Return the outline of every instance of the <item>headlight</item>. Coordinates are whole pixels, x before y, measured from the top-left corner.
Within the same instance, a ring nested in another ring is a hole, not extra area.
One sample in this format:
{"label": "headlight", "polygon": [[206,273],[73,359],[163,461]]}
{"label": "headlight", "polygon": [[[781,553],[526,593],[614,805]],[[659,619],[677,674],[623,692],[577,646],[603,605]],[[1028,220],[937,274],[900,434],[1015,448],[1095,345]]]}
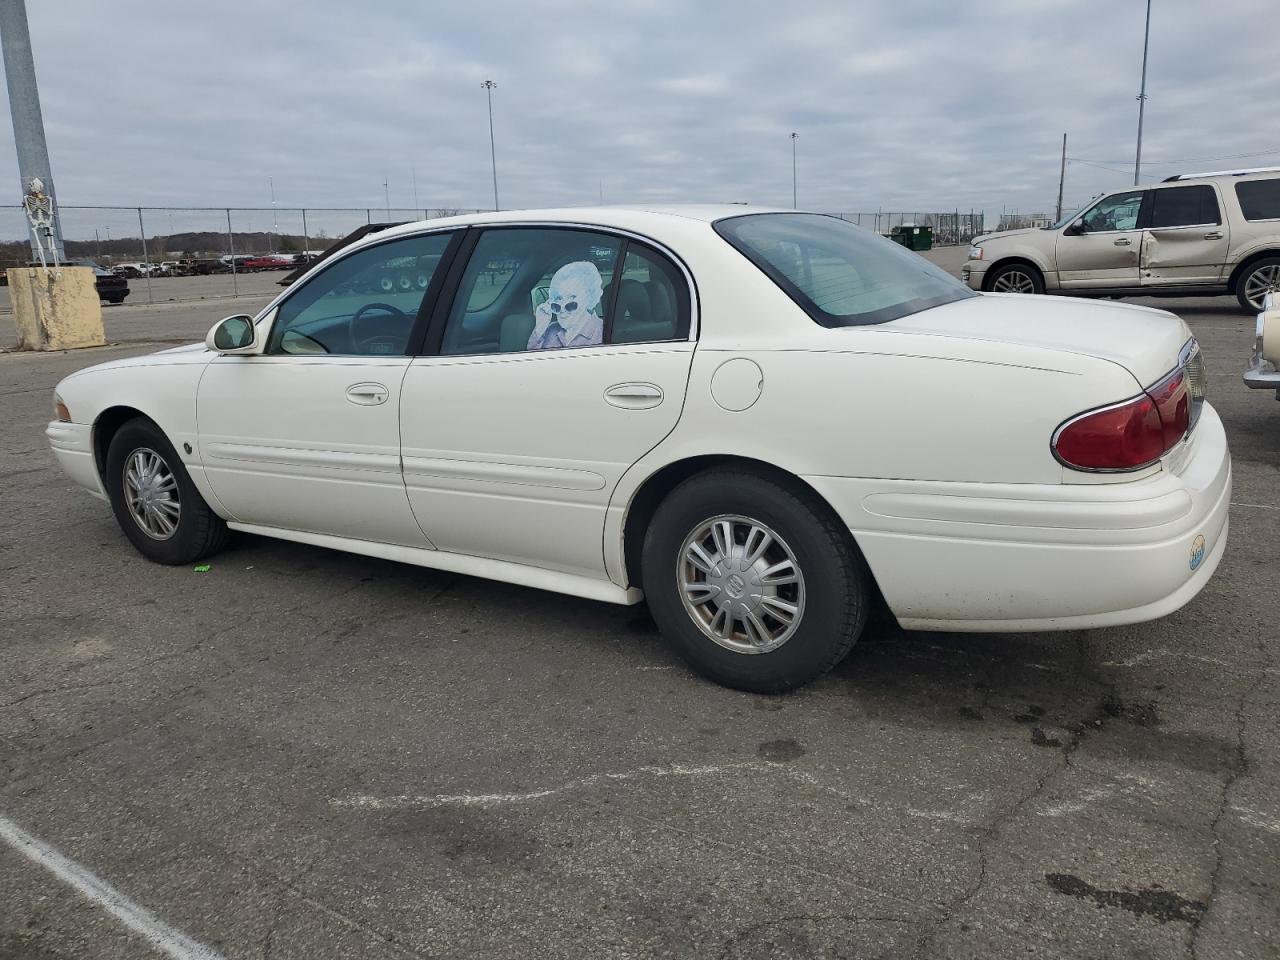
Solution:
{"label": "headlight", "polygon": [[967,259],[972,260],[981,260],[983,257],[983,249],[979,246],[971,246],[968,250]]}
{"label": "headlight", "polygon": [[71,422],[71,416],[68,409],[62,399],[55,394],[54,401],[56,418],[62,422]]}

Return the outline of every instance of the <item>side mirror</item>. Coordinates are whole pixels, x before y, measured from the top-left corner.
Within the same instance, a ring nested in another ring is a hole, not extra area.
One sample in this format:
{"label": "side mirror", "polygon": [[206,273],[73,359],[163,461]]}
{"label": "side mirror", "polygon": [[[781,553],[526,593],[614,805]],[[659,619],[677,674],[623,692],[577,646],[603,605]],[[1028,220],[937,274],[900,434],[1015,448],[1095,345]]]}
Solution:
{"label": "side mirror", "polygon": [[221,320],[210,329],[205,342],[207,348],[221,354],[246,354],[258,352],[256,348],[256,328],[252,318],[247,315],[234,315]]}
{"label": "side mirror", "polygon": [[1084,219],[1078,219],[1068,226],[1064,232],[1068,235],[1073,236],[1081,236],[1088,232]]}

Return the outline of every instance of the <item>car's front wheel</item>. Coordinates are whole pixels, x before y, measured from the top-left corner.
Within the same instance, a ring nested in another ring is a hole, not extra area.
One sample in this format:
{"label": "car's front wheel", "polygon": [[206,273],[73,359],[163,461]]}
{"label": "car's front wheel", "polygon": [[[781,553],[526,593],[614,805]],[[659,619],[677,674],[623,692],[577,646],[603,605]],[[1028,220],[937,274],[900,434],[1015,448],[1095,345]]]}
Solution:
{"label": "car's front wheel", "polygon": [[1280,300],[1280,257],[1265,257],[1248,266],[1239,278],[1237,284],[1237,297],[1243,309],[1253,313],[1261,312],[1263,308],[1263,301],[1267,293],[1273,293]]}
{"label": "car's front wheel", "polygon": [[217,552],[225,543],[229,533],[224,521],[213,512],[195,487],[176,452],[162,431],[149,420],[139,417],[126,423],[115,433],[108,447],[104,478],[114,514],[127,537],[142,554],[153,561],[174,565],[193,562]]}
{"label": "car's front wheel", "polygon": [[992,271],[987,283],[987,291],[1001,293],[1044,294],[1045,290],[1043,278],[1035,268],[1021,263],[1013,263],[1000,266]]}
{"label": "car's front wheel", "polygon": [[662,633],[685,660],[703,675],[727,687],[773,694],[798,687],[829,670],[847,654],[864,626],[870,601],[869,577],[864,562],[837,519],[815,498],[756,472],[724,469],[699,474],[678,486],[660,503],[647,532],[642,555],[642,579],[650,610]]}

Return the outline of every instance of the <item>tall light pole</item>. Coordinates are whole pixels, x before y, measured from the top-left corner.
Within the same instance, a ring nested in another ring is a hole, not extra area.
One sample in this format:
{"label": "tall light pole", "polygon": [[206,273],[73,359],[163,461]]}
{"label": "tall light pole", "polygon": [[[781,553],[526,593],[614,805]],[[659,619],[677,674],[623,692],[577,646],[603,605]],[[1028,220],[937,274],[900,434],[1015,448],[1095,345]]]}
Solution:
{"label": "tall light pole", "polygon": [[798,209],[797,194],[796,159],[796,142],[799,134],[793,131],[790,135],[792,145],[793,161],[793,209]]}
{"label": "tall light pole", "polygon": [[1065,173],[1067,134],[1064,133],[1063,138],[1059,185],[1056,208],[1055,223],[1061,220],[1062,216],[1063,196]]}
{"label": "tall light pole", "polygon": [[276,198],[274,192],[274,187],[273,178],[269,176],[269,186],[272,209],[272,218],[273,222],[272,239],[269,245],[269,252],[275,252],[276,237],[278,239],[278,222]]}
{"label": "tall light pole", "polygon": [[386,219],[389,222],[391,218],[390,216],[389,193],[389,180],[384,176],[384,198]]}
{"label": "tall light pole", "polygon": [[[45,136],[25,5],[25,0],[0,0],[0,37],[18,161],[22,196],[26,195],[33,179],[40,179],[45,193],[53,200],[52,236],[47,239],[55,246],[55,258],[59,263],[65,260],[59,211],[56,204],[56,197]],[[37,239],[36,226],[30,225],[31,256],[36,257],[43,242]]]}
{"label": "tall light pole", "polygon": [[493,179],[494,203],[494,211],[499,210],[498,187],[496,173],[496,155],[494,143],[494,136],[492,102],[492,91],[497,86],[495,82],[488,79],[482,82],[482,86],[486,91],[488,103],[489,126],[491,146],[491,163]]}
{"label": "tall light pole", "polygon": [[1140,184],[1143,126],[1145,102],[1147,98],[1145,91],[1146,86],[1151,10],[1151,0],[1147,0],[1141,83],[1140,93],[1138,97],[1139,105],[1139,111],[1134,181],[1135,186]]}

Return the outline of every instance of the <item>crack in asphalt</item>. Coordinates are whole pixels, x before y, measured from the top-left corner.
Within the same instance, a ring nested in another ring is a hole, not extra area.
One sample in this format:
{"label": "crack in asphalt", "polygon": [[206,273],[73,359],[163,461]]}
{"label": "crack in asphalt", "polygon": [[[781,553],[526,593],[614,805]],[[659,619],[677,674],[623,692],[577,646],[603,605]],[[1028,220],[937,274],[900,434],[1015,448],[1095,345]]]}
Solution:
{"label": "crack in asphalt", "polygon": [[1230,805],[1231,794],[1237,782],[1247,776],[1249,764],[1246,746],[1246,721],[1244,715],[1249,699],[1262,686],[1266,676],[1266,671],[1259,673],[1250,687],[1243,692],[1234,715],[1236,726],[1236,763],[1224,778],[1218,806],[1210,826],[1213,839],[1214,864],[1210,874],[1210,889],[1202,910],[1193,922],[1188,951],[1191,958],[1198,960],[1201,934],[1204,920],[1212,911],[1217,901],[1221,874],[1225,859],[1222,850],[1222,822]]}
{"label": "crack in asphalt", "polygon": [[799,922],[817,923],[840,922],[855,924],[883,923],[913,925],[919,922],[916,918],[889,916],[864,916],[857,914],[789,914],[776,918],[752,923],[743,927],[724,942],[720,951],[721,960],[728,960],[733,949],[739,944],[758,931],[770,927]]}
{"label": "crack in asphalt", "polygon": [[[1077,638],[1077,660],[1075,673],[1102,690],[1091,715],[1070,730],[1070,736],[1062,746],[1060,760],[1036,780],[1033,786],[979,830],[978,859],[978,873],[973,883],[962,893],[945,904],[942,915],[935,921],[935,928],[923,934],[917,943],[915,957],[924,958],[936,938],[957,913],[981,893],[989,878],[989,852],[1000,838],[1005,826],[1041,795],[1052,782],[1071,768],[1073,756],[1089,731],[1097,727],[1107,715],[1105,704],[1116,696],[1114,684],[1099,678],[1089,669],[1084,640],[1083,636]],[[996,669],[1002,665],[999,661],[991,661],[984,679],[985,690],[980,706],[983,713],[989,709],[989,701]]]}

